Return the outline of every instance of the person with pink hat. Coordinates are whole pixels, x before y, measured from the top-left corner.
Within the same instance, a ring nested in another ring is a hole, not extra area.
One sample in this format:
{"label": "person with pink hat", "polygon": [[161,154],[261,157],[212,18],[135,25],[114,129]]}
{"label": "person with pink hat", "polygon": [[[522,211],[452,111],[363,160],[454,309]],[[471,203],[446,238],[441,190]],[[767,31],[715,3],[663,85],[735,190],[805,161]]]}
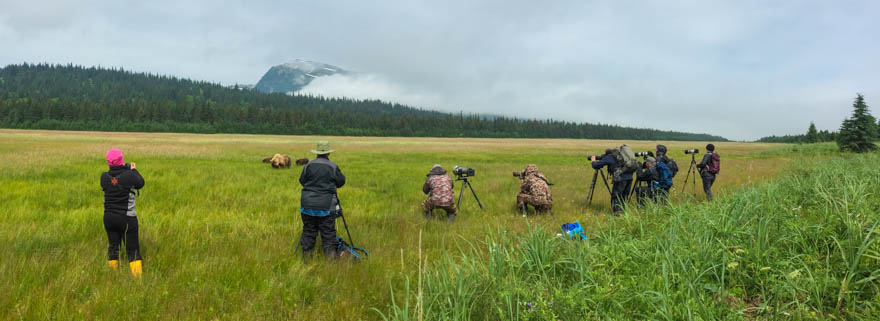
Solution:
{"label": "person with pink hat", "polygon": [[135,203],[136,191],[141,189],[145,185],[145,181],[136,168],[135,163],[126,164],[122,153],[119,149],[113,148],[106,153],[106,160],[110,170],[101,174],[100,182],[104,195],[104,216],[103,220],[109,243],[108,254],[108,266],[114,270],[118,270],[118,265],[120,245],[124,236],[131,274],[138,279],[142,273],[142,258],[139,251],[138,230],[138,222],[135,209]]}

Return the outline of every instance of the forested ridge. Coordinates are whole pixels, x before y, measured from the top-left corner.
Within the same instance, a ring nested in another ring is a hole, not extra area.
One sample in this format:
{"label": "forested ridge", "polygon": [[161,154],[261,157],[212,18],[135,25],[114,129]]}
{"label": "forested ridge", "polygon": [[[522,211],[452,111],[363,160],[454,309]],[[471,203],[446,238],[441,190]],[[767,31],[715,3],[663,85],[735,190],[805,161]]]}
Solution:
{"label": "forested ridge", "polygon": [[721,137],[711,135],[552,120],[534,120],[505,117],[490,117],[461,113],[455,114],[430,111],[382,101],[279,94],[265,94],[257,91],[226,87],[219,84],[145,73],[137,73],[115,68],[84,67],[71,65],[29,64],[25,63],[0,68],[0,128],[116,131],[283,134],[306,135],[466,137],[557,138],[621,139],[642,140],[699,140],[726,141]]}

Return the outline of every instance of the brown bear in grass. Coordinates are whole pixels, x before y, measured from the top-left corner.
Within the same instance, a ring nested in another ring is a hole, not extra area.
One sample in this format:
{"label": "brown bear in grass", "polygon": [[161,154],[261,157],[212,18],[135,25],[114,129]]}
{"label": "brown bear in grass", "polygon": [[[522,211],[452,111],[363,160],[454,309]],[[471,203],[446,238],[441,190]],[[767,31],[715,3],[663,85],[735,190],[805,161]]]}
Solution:
{"label": "brown bear in grass", "polygon": [[270,163],[272,167],[277,169],[280,168],[291,168],[291,159],[289,155],[276,154],[272,157],[263,159],[263,163]]}
{"label": "brown bear in grass", "polygon": [[296,160],[296,165],[300,166],[305,165],[310,161],[306,158],[301,158]]}

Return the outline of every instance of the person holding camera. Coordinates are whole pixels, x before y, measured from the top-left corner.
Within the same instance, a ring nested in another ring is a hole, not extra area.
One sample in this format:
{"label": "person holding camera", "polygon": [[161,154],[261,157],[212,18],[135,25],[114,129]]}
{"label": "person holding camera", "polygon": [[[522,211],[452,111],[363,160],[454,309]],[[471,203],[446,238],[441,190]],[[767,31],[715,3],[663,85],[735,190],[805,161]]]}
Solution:
{"label": "person holding camera", "polygon": [[717,175],[720,171],[720,155],[714,152],[715,146],[711,143],[706,146],[707,153],[704,156],[699,164],[697,164],[697,168],[699,169],[704,191],[708,201],[712,201],[713,197],[711,189]]}
{"label": "person holding camera", "polygon": [[590,156],[591,165],[596,171],[606,167],[610,176],[612,177],[611,203],[613,214],[616,215],[623,211],[624,204],[626,203],[632,183],[634,171],[621,171],[618,176],[614,174],[618,168],[625,165],[619,163],[616,158],[612,149],[607,149],[601,159],[597,160],[596,156]]}
{"label": "person holding camera", "polygon": [[427,175],[427,178],[423,186],[423,192],[429,196],[421,204],[426,218],[430,219],[433,213],[433,210],[439,208],[445,210],[450,223],[454,222],[457,211],[454,201],[454,184],[452,179],[441,165],[435,164]]}
{"label": "person holding camera", "polygon": [[139,278],[142,273],[142,258],[139,250],[138,227],[138,221],[135,206],[136,191],[141,189],[145,185],[145,181],[136,168],[136,163],[126,164],[122,153],[119,149],[113,148],[107,152],[105,157],[109,167],[108,171],[101,174],[100,184],[104,194],[104,215],[103,220],[109,243],[108,252],[108,266],[114,270],[118,270],[120,245],[124,236],[126,250],[129,262],[130,272],[134,277]]}
{"label": "person holding camera", "polygon": [[528,205],[532,205],[537,213],[551,211],[553,202],[548,180],[542,173],[538,172],[537,166],[533,164],[529,164],[522,172],[515,172],[514,176],[521,178],[520,192],[517,196],[517,209],[524,212],[528,212]]}
{"label": "person holding camera", "polygon": [[318,234],[320,233],[322,241],[323,251],[328,258],[334,258],[338,256],[337,250],[338,244],[336,233],[335,220],[341,213],[336,190],[345,184],[346,179],[337,164],[329,160],[329,154],[334,152],[327,141],[318,141],[316,150],[310,150],[317,155],[315,159],[307,163],[302,170],[299,181],[302,186],[300,211],[303,225],[300,243],[304,260],[308,260],[312,255]]}
{"label": "person holding camera", "polygon": [[667,147],[659,143],[656,147],[656,158],[657,164],[663,163],[669,170],[671,175],[670,179],[670,183],[667,187],[663,188],[665,193],[668,195],[669,191],[673,187],[672,180],[675,176],[679,170],[677,163],[671,158],[667,156]]}
{"label": "person holding camera", "polygon": [[644,205],[644,200],[647,199],[655,200],[656,194],[657,196],[656,190],[658,187],[658,182],[660,179],[660,175],[655,165],[656,161],[654,157],[646,157],[642,167],[636,173],[637,180],[640,182],[647,182],[646,186],[638,187],[636,191],[637,198],[639,205]]}

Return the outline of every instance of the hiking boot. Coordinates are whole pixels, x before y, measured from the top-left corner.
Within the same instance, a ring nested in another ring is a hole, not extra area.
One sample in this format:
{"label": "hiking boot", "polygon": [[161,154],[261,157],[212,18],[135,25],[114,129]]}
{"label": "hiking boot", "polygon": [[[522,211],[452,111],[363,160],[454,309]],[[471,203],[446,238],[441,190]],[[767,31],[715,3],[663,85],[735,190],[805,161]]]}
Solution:
{"label": "hiking boot", "polygon": [[130,271],[133,277],[138,278],[140,278],[142,274],[142,260],[138,260],[130,262]]}
{"label": "hiking boot", "polygon": [[118,270],[118,260],[108,260],[108,266],[111,270],[115,271]]}

